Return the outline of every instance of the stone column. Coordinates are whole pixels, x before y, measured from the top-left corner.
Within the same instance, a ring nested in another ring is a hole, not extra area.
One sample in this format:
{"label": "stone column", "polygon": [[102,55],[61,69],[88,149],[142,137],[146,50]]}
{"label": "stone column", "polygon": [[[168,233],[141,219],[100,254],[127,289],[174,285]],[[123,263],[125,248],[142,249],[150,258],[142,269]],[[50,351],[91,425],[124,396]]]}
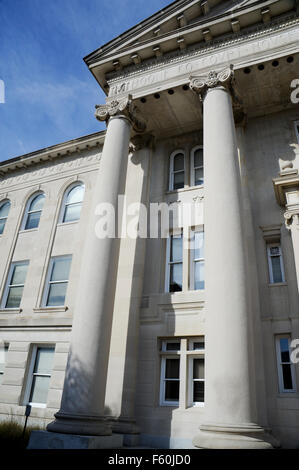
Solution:
{"label": "stone column", "polygon": [[296,270],[297,284],[298,292],[299,290],[299,190],[294,190],[292,191],[286,191],[285,194],[287,204],[286,205],[287,210],[284,214],[286,228],[291,232],[292,241],[294,254],[294,258]]}
{"label": "stone column", "polygon": [[96,184],[93,189],[94,193],[93,204],[91,208],[89,225],[86,229],[86,239],[79,282],[73,324],[70,349],[60,411],[55,415],[56,420],[48,425],[48,431],[63,433],[103,436],[112,434],[111,425],[104,416],[104,405],[113,311],[116,283],[119,246],[119,238],[97,238],[95,228],[99,218],[96,214],[96,208],[99,203],[108,203],[117,211],[118,196],[124,193],[130,139],[133,126],[135,131],[145,131],[145,125],[137,117],[136,110],[130,97],[117,101],[113,101],[106,105],[96,107],[96,118],[101,121],[108,120],[108,126]]}
{"label": "stone column", "polygon": [[194,445],[201,448],[271,448],[271,444],[267,442],[263,428],[255,424],[256,415],[255,398],[252,388],[250,373],[250,337],[248,299],[249,289],[246,273],[246,258],[244,247],[240,177],[232,102],[232,95],[236,97],[233,87],[233,72],[232,67],[219,73],[212,72],[206,77],[190,77],[190,88],[199,94],[203,104],[204,134],[204,169],[205,173],[204,200],[205,253],[206,261],[205,283],[206,287],[206,365],[205,417],[199,433],[193,440]]}

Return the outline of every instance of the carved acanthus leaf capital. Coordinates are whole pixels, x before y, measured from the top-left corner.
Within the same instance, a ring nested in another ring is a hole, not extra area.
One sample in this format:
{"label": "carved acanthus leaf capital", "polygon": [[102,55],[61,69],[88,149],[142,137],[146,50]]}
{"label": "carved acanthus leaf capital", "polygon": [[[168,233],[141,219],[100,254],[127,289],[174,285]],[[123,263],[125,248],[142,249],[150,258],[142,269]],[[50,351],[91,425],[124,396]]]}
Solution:
{"label": "carved acanthus leaf capital", "polygon": [[284,213],[285,225],[288,230],[291,230],[293,223],[296,223],[294,220],[297,219],[297,223],[298,223],[299,210],[298,209],[296,210],[288,210]]}
{"label": "carved acanthus leaf capital", "polygon": [[130,150],[131,152],[135,152],[147,147],[149,148],[153,148],[155,140],[154,136],[150,134],[140,134],[133,136],[131,139],[130,146]]}
{"label": "carved acanthus leaf capital", "polygon": [[224,86],[231,89],[234,76],[233,65],[229,65],[231,66],[219,72],[213,70],[209,72],[206,76],[190,76],[190,83],[189,85],[190,89],[199,94],[202,95],[210,88],[216,88],[214,87]]}
{"label": "carved acanthus leaf capital", "polygon": [[127,96],[127,97],[107,102],[105,105],[96,105],[95,108],[96,108],[95,115],[96,119],[100,121],[105,121],[107,122],[110,118],[118,116],[123,116],[130,120],[135,131],[136,132],[144,132],[146,128],[146,123],[144,119],[139,115],[139,109],[134,105],[131,94]]}

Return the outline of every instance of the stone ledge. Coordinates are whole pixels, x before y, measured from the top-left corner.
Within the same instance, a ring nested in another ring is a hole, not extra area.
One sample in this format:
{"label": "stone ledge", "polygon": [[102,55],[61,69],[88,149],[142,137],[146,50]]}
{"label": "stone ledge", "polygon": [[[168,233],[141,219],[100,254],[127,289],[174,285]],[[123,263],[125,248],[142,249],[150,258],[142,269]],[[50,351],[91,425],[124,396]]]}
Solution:
{"label": "stone ledge", "polygon": [[81,435],[65,434],[43,431],[32,431],[27,449],[115,449],[122,448],[123,444],[123,436],[119,434],[113,434],[109,436],[85,436]]}

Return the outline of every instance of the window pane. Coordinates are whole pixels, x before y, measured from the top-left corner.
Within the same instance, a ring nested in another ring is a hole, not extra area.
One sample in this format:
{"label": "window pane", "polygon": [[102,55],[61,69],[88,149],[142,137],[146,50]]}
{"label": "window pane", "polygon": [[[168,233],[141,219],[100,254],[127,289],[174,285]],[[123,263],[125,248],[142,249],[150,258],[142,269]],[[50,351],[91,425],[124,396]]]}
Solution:
{"label": "window pane", "polygon": [[50,285],[47,303],[46,305],[49,306],[63,306],[65,302],[65,298],[67,286],[67,282],[63,283],[55,284]]}
{"label": "window pane", "polygon": [[169,289],[171,293],[172,292],[182,291],[182,263],[178,263],[180,264],[175,264],[170,266],[170,285]]}
{"label": "window pane", "polygon": [[281,338],[280,341],[281,359],[282,362],[290,362],[289,347],[288,338]]}
{"label": "window pane", "polygon": [[68,194],[66,202],[67,204],[80,203],[83,201],[84,196],[85,186],[83,185],[77,185],[79,186],[75,186],[73,189],[72,188]]}
{"label": "window pane", "polygon": [[203,168],[200,168],[195,170],[195,180],[194,184],[197,185],[202,185],[204,182],[204,173]]}
{"label": "window pane", "polygon": [[201,290],[205,288],[205,277],[204,273],[205,269],[205,263],[201,261],[197,261],[199,262],[195,262],[195,268],[194,273],[195,271],[194,277],[195,275],[194,284],[194,289],[197,290]]}
{"label": "window pane", "polygon": [[39,194],[41,195],[36,196],[32,201],[29,208],[29,211],[40,211],[43,209],[45,197],[43,194]]}
{"label": "window pane", "polygon": [[284,389],[288,390],[292,390],[293,388],[292,378],[291,369],[291,365],[289,364],[283,364],[282,367],[283,375],[283,379]]}
{"label": "window pane", "polygon": [[75,221],[80,219],[80,216],[82,204],[80,203],[73,205],[68,205],[65,207],[65,211],[63,219],[63,222],[70,222]]}
{"label": "window pane", "polygon": [[194,342],[193,345],[193,350],[201,350],[205,348],[205,344],[203,340],[202,342]]}
{"label": "window pane", "polygon": [[18,308],[20,305],[23,291],[23,287],[11,287],[9,290],[9,291],[6,303],[5,308]]}
{"label": "window pane", "polygon": [[194,253],[194,257],[195,259],[204,258],[204,232],[202,231],[200,232],[195,232],[194,237],[195,246]]}
{"label": "window pane", "polygon": [[193,378],[196,379],[204,379],[204,359],[202,358],[198,358],[193,360]]}
{"label": "window pane", "polygon": [[173,164],[173,170],[175,171],[184,170],[184,156],[181,152],[174,157]]}
{"label": "window pane", "polygon": [[166,350],[169,351],[179,351],[180,349],[180,342],[175,343],[173,342],[167,342],[166,345]]}
{"label": "window pane", "polygon": [[24,284],[25,282],[27,272],[28,264],[19,264],[14,266],[13,273],[10,283],[11,284],[15,285],[18,284]]}
{"label": "window pane", "polygon": [[197,381],[193,382],[193,402],[204,402],[204,382],[200,382]]}
{"label": "window pane", "polygon": [[53,364],[54,356],[54,348],[38,348],[36,358],[35,366],[33,371],[42,374],[51,374]]}
{"label": "window pane", "polygon": [[280,256],[274,256],[276,257],[271,257],[272,268],[273,278],[273,282],[275,283],[279,282],[283,282],[282,274],[281,269],[280,260]]}
{"label": "window pane", "polygon": [[10,207],[10,203],[8,202],[4,203],[0,208],[0,218],[5,218],[9,215],[8,214]]}
{"label": "window pane", "polygon": [[182,244],[183,239],[182,238],[182,234],[178,235],[172,235],[171,238],[171,246],[170,261],[173,262],[177,262],[182,261],[183,252],[182,247],[183,249],[183,242]]}
{"label": "window pane", "polygon": [[178,401],[179,399],[179,381],[166,381],[165,386],[165,401]]}
{"label": "window pane", "polygon": [[46,377],[34,376],[32,385],[31,394],[29,401],[33,403],[46,404],[47,402],[48,391],[50,382],[50,377]]}
{"label": "window pane", "polygon": [[173,359],[166,359],[166,367],[165,378],[168,379],[179,379],[179,368],[180,360],[179,358],[175,358]]}
{"label": "window pane", "polygon": [[3,233],[6,221],[6,219],[0,219],[0,235]]}
{"label": "window pane", "polygon": [[25,227],[25,230],[37,228],[39,225],[40,218],[41,216],[41,212],[32,212],[34,213],[29,213],[27,219]]}
{"label": "window pane", "polygon": [[173,189],[179,189],[184,187],[184,172],[182,171],[183,172],[174,173],[174,180]]}
{"label": "window pane", "polygon": [[51,281],[64,281],[69,279],[69,274],[71,259],[69,258],[62,258],[60,259],[58,258],[54,260],[53,265],[51,276]]}
{"label": "window pane", "polygon": [[8,350],[8,347],[6,346],[3,348],[4,347],[0,347],[0,373],[2,373],[3,374],[5,366],[6,359],[6,355]]}
{"label": "window pane", "polygon": [[203,149],[197,149],[194,154],[194,168],[202,167],[203,165]]}

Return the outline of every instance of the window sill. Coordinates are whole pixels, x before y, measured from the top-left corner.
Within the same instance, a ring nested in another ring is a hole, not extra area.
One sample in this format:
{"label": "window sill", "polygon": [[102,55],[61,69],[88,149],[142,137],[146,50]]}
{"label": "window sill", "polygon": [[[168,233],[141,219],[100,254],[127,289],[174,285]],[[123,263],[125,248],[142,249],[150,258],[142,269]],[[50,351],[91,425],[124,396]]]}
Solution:
{"label": "window sill", "polygon": [[22,309],[20,308],[4,308],[0,309],[0,314],[6,314],[4,313],[14,314],[18,314],[22,313]]}
{"label": "window sill", "polygon": [[171,194],[175,194],[183,192],[192,191],[199,189],[204,189],[204,185],[199,185],[195,186],[190,186],[182,188],[175,190],[168,190],[166,191],[166,195]]}
{"label": "window sill", "polygon": [[38,228],[35,228],[31,229],[26,229],[28,230],[23,229],[19,230],[19,234],[27,233],[36,232],[38,231]]}
{"label": "window sill", "polygon": [[286,286],[288,285],[287,282],[281,282],[279,283],[268,283],[268,287],[272,287],[271,288],[273,287]]}
{"label": "window sill", "polygon": [[78,224],[79,220],[74,220],[76,221],[65,222],[61,222],[57,223],[57,227],[62,227],[71,225]]}
{"label": "window sill", "polygon": [[65,312],[69,309],[68,308],[67,306],[63,306],[59,307],[43,307],[35,308],[34,307],[33,312],[38,314],[47,313],[56,313]]}

